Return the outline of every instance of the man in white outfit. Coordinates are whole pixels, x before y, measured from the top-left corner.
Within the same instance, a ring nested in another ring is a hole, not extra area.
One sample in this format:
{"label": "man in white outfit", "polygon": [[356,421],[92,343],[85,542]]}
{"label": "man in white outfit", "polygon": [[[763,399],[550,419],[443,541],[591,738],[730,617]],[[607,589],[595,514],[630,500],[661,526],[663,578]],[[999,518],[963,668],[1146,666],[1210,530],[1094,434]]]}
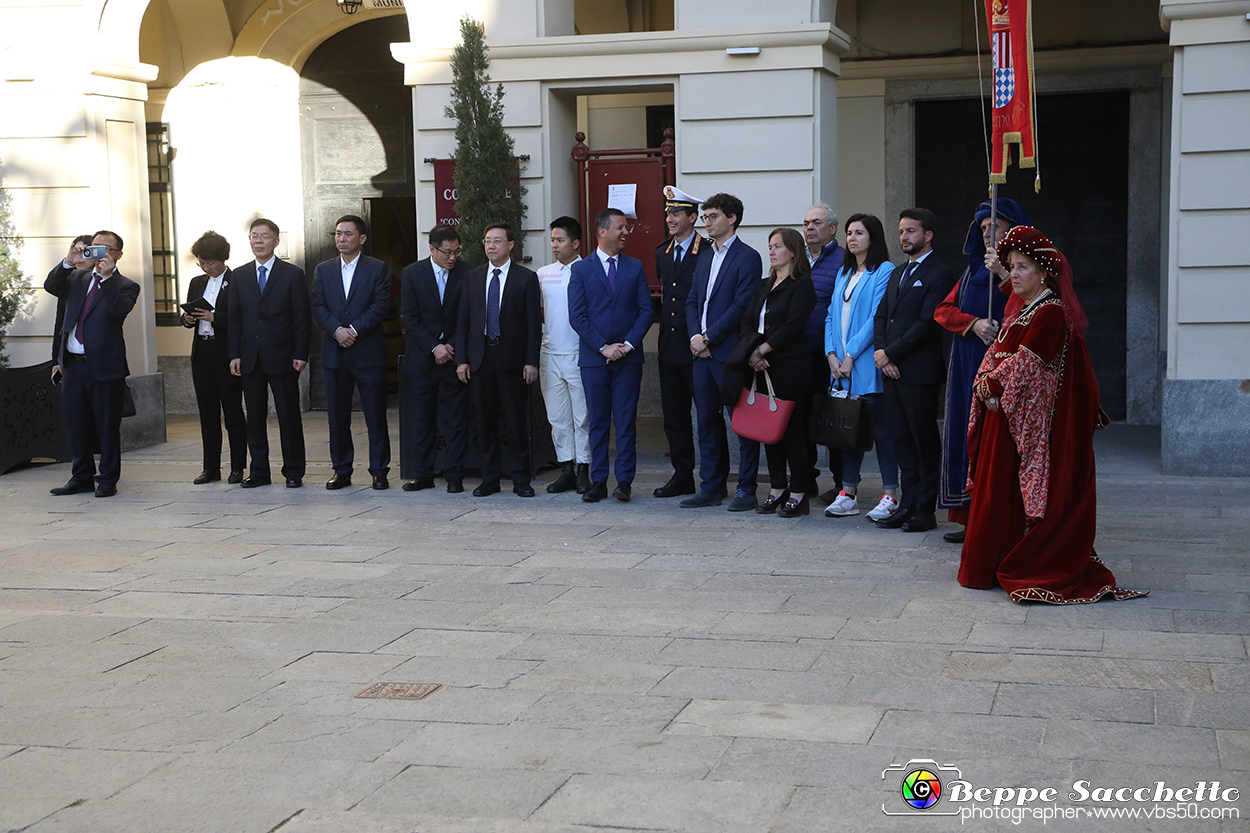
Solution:
{"label": "man in white outfit", "polygon": [[586,400],[578,361],[579,337],[570,324],[568,309],[568,289],[572,264],[580,260],[581,224],[575,218],[564,216],[551,222],[551,249],[556,262],[537,270],[543,301],[543,331],[539,370],[540,383],[552,432],[552,439],[561,468],[561,475],[546,488],[549,493],[565,492],[574,488],[582,495],[590,486],[589,463],[589,428]]}

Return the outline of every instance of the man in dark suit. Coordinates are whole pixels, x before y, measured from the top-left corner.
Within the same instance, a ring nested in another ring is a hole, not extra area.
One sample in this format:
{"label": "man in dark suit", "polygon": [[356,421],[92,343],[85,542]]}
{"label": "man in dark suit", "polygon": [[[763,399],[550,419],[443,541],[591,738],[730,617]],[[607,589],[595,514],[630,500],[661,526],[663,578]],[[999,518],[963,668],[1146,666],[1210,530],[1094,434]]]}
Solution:
{"label": "man in dark suit", "polygon": [[443,471],[449,493],[462,493],[467,413],[468,388],[456,377],[456,355],[453,345],[457,328],[462,284],[473,265],[460,259],[461,249],[459,233],[455,228],[440,224],[433,227],[428,234],[429,257],[404,268],[401,283],[401,310],[407,333],[408,344],[403,363],[402,383],[416,389],[416,411],[411,422],[416,436],[415,478],[403,485],[405,492],[433,488],[440,413],[446,432],[444,437],[447,463]]}
{"label": "man in dark suit", "polygon": [[[50,272],[43,286],[47,292],[65,301],[64,319],[56,337],[61,345],[59,353],[63,370],[63,405],[73,453],[72,476],[65,486],[50,490],[56,496],[95,490],[95,497],[113,497],[120,474],[120,425],[128,368],[122,323],[134,307],[141,287],[118,272],[115,265],[122,255],[123,241],[116,233],[105,230],[93,235],[92,246],[105,248],[105,253],[88,268],[73,269],[67,259],[75,255],[73,245],[68,258]],[[93,438],[99,440],[100,454],[98,477],[93,451]]]}
{"label": "man in dark suit", "polygon": [[355,215],[345,215],[337,220],[333,238],[340,257],[318,264],[313,277],[312,315],[323,331],[322,364],[325,374],[330,454],[334,474],[325,486],[334,491],[350,485],[355,455],[350,426],[354,387],[359,391],[369,439],[369,470],[374,491],[387,489],[391,450],[387,422],[386,355],[382,321],[390,302],[390,275],[386,264],[361,252],[368,235],[365,220]]}
{"label": "man in dark suit", "polygon": [[[90,233],[75,238],[66,257],[62,261],[62,266],[71,270],[80,269],[94,269],[97,259],[88,259],[83,257],[84,248],[91,245],[94,238]],[[58,297],[57,302],[53,334],[51,341],[51,359],[53,363],[50,374],[55,378],[62,370],[61,364],[62,340],[60,336],[64,321],[65,303],[65,297]]]}
{"label": "man in dark suit", "polygon": [[308,289],[303,269],[275,257],[280,232],[275,222],[261,217],[251,222],[249,240],[255,260],[234,270],[229,305],[230,324],[228,342],[232,375],[241,376],[246,406],[248,443],[252,461],[250,476],[241,483],[245,489],[271,484],[267,429],[268,391],[272,391],[278,420],[283,460],[282,472],[290,489],[302,486],[306,460],[299,392],[299,375],[307,365],[310,337],[310,306]]}
{"label": "man in dark suit", "polygon": [[907,532],[921,532],[936,528],[935,511],[940,467],[941,439],[937,424],[940,386],[945,378],[940,325],[933,319],[934,311],[955,284],[955,275],[933,254],[932,247],[936,217],[925,208],[910,208],[900,212],[900,245],[909,260],[894,269],[874,319],[875,363],[885,376],[883,406],[888,409],[901,473],[902,498],[899,508],[891,517],[878,523],[882,528],[901,528]]}
{"label": "man in dark suit", "polygon": [[498,418],[502,412],[514,464],[511,474],[514,493],[522,497],[534,497],[528,430],[529,387],[538,377],[541,340],[541,290],[535,273],[512,260],[516,233],[504,223],[494,223],[486,227],[483,241],[488,264],[468,272],[463,287],[454,345],[458,378],[468,385],[482,448],[482,482],[472,493],[480,498],[500,491],[501,458]]}
{"label": "man in dark suit", "polygon": [[[698,492],[680,503],[684,509],[720,505],[727,493],[728,449],[721,392],[724,379],[724,366],[739,335],[745,308],[763,275],[762,260],[758,252],[736,237],[743,211],[743,203],[732,195],[718,193],[704,201],[704,223],[712,242],[699,256],[686,306],[689,349],[694,358],[692,372],[699,431],[701,484]],[[738,487],[729,511],[751,511],[759,504],[756,495],[760,444],[739,436]]]}
{"label": "man in dark suit", "polygon": [[642,339],[654,320],[649,287],[641,262],[621,253],[627,234],[626,215],[617,208],[605,208],[596,215],[595,225],[598,247],[592,255],[573,264],[568,291],[569,320],[580,338],[579,363],[586,396],[590,431],[591,487],[581,498],[586,502],[597,502],[607,497],[609,435],[613,422],[616,426],[616,487],[612,496],[628,502],[632,495],[632,482],[636,472],[636,415],[644,361]]}
{"label": "man in dark suit", "polygon": [[658,345],[659,377],[664,427],[674,471],[669,481],[654,490],[654,496],[663,498],[692,494],[696,491],[693,475],[695,460],[695,441],[691,418],[694,395],[690,338],[687,325],[686,304],[699,255],[709,242],[693,230],[700,201],[672,185],[664,188],[666,223],[670,238],[656,249],[655,262],[662,298]]}
{"label": "man in dark suit", "polygon": [[230,243],[215,231],[207,231],[193,244],[191,251],[203,273],[191,279],[188,292],[188,304],[203,299],[212,309],[194,307],[183,315],[183,326],[195,329],[191,352],[191,371],[200,419],[203,451],[203,472],[193,481],[197,486],[221,480],[222,418],[223,414],[230,447],[231,464],[228,479],[229,484],[242,483],[247,456],[246,418],[243,410],[241,381],[230,372],[228,344],[230,287],[232,274],[226,263],[230,253]]}

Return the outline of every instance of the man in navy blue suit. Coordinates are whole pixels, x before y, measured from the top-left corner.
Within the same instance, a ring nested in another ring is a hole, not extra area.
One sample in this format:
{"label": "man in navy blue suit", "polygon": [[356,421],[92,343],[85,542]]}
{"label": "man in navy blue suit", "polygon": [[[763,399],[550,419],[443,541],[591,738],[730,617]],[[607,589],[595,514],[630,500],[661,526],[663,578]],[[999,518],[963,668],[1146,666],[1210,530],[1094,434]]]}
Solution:
{"label": "man in navy blue suit", "polygon": [[621,253],[627,234],[625,213],[616,208],[605,208],[596,215],[595,226],[598,246],[594,253],[572,265],[568,292],[569,320],[580,338],[579,363],[586,396],[589,421],[591,460],[591,488],[582,496],[584,502],[597,502],[607,497],[609,431],[615,422],[617,455],[615,463],[617,486],[612,495],[622,501],[630,501],[636,468],[636,416],[641,384],[643,358],[642,339],[654,320],[649,288],[641,262]]}
{"label": "man in navy blue suit", "polygon": [[[686,305],[690,350],[694,358],[692,373],[699,434],[701,486],[696,494],[680,503],[684,509],[719,505],[727,494],[728,450],[721,393],[725,365],[739,334],[745,307],[763,276],[762,260],[758,252],[737,238],[736,232],[743,214],[743,203],[732,195],[718,193],[704,201],[704,224],[713,244],[701,252]],[[738,487],[729,511],[750,511],[758,505],[756,493],[760,443],[739,436]]]}
{"label": "man in navy blue suit", "polygon": [[[138,299],[141,287],[115,270],[122,253],[123,241],[114,231],[97,231],[91,245],[107,249],[99,260],[84,260],[72,245],[69,256],[48,275],[43,288],[65,302],[64,313],[56,336],[64,380],[63,397],[65,418],[73,453],[72,475],[65,486],[51,489],[54,496],[94,491],[96,497],[114,496],[120,475],[120,425],[128,368],[122,324]],[[98,478],[93,450],[93,438],[98,438],[100,453]],[[73,268],[70,258],[86,267]]]}
{"label": "man in navy blue suit", "polygon": [[389,268],[380,260],[361,253],[368,234],[363,218],[346,214],[336,222],[335,243],[340,257],[317,264],[313,277],[312,314],[323,331],[322,360],[325,376],[330,454],[334,475],[325,486],[334,491],[350,485],[355,457],[350,425],[354,385],[359,391],[369,438],[369,469],[375,491],[389,488],[390,445],[386,413],[385,342],[381,324],[391,300]]}

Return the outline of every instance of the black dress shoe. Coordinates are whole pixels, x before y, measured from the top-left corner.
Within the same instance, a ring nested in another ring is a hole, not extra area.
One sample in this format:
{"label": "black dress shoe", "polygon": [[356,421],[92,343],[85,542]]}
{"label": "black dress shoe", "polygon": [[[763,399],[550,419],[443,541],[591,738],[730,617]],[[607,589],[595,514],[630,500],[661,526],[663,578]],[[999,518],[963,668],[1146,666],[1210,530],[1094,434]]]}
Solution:
{"label": "black dress shoe", "polygon": [[498,479],[491,481],[485,481],[473,490],[472,494],[476,497],[482,497],[497,494],[500,490],[500,484]]}
{"label": "black dress shoe", "polygon": [[259,477],[254,475],[241,481],[242,488],[252,488],[271,485],[271,477]]}
{"label": "black dress shoe", "polygon": [[527,498],[535,496],[535,491],[530,484],[526,483],[522,484],[514,484],[513,491],[517,496]]}
{"label": "black dress shoe", "polygon": [[618,485],[611,495],[622,502],[630,502],[632,495],[632,483],[622,483],[618,482]]}
{"label": "black dress shoe", "polygon": [[288,477],[285,481],[286,488],[298,488],[303,486],[302,477]]}
{"label": "black dress shoe", "polygon": [[905,511],[900,509],[888,518],[875,524],[880,528],[885,529],[899,529],[909,522],[913,515],[912,511]]}
{"label": "black dress shoe", "polygon": [[203,485],[212,482],[220,481],[221,477],[220,472],[211,472],[204,469],[198,477],[193,480],[193,484],[198,485]]}
{"label": "black dress shoe", "polygon": [[575,471],[575,463],[571,461],[560,463],[561,473],[559,477],[546,487],[546,491],[553,494],[566,492],[575,489],[577,485],[577,479]]}
{"label": "black dress shoe", "polygon": [[589,463],[578,463],[576,466],[576,473],[577,483],[576,490],[578,494],[583,494],[591,488],[591,482],[589,470]]}
{"label": "black dress shoe", "polygon": [[453,494],[462,493],[464,489],[462,481],[458,479],[447,480],[447,485],[446,489],[447,493]]}
{"label": "black dress shoe", "polygon": [[228,484],[235,485],[240,484],[244,477],[243,470],[232,470],[227,479]]}
{"label": "black dress shoe", "polygon": [[404,483],[401,488],[405,491],[412,492],[435,488],[435,483],[433,478],[418,478]]}
{"label": "black dress shoe", "polygon": [[960,544],[964,543],[966,536],[966,528],[962,528],[957,531],[945,533],[943,536],[943,540],[949,543]]}
{"label": "black dress shoe", "polygon": [[592,482],[591,486],[582,496],[582,501],[593,503],[606,499],[608,495],[606,487],[606,483],[598,482]]}
{"label": "black dress shoe", "polygon": [[65,486],[52,488],[50,494],[59,496],[94,491],[96,485],[91,481],[79,481],[69,480]]}
{"label": "black dress shoe", "polygon": [[113,496],[117,494],[117,490],[114,484],[99,484],[95,490],[94,494],[96,498],[104,498]]}
{"label": "black dress shoe", "polygon": [[[326,484],[327,490],[336,490],[351,486],[351,478],[350,474],[335,474]],[[290,479],[286,482],[290,485]]]}
{"label": "black dress shoe", "polygon": [[684,495],[691,495],[695,494],[697,490],[693,479],[674,475],[667,483],[657,488],[653,492],[654,496],[658,498],[666,498]]}
{"label": "black dress shoe", "polygon": [[937,524],[935,516],[931,514],[915,514],[907,522],[902,525],[901,529],[905,532],[915,533],[928,531],[936,528]]}
{"label": "black dress shoe", "polygon": [[780,518],[791,518],[809,515],[810,511],[810,504],[809,497],[806,495],[800,499],[792,497],[778,510],[777,515]]}
{"label": "black dress shoe", "polygon": [[774,496],[770,493],[763,502],[754,510],[758,514],[776,514],[781,507],[785,505],[789,498],[789,491],[784,491],[779,495]]}
{"label": "black dress shoe", "polygon": [[372,490],[385,490],[389,488],[389,482],[386,474],[374,474],[372,478]]}
{"label": "black dress shoe", "polygon": [[699,490],[691,497],[682,500],[678,505],[682,508],[700,508],[714,506],[720,506],[725,496],[724,492],[716,491],[709,491]]}

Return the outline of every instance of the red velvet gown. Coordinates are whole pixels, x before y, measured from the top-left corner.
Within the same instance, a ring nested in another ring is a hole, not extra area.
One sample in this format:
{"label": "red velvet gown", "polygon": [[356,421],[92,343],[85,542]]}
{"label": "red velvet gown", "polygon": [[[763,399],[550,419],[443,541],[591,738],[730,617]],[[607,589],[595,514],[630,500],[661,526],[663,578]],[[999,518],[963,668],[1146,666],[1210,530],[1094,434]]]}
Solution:
{"label": "red velvet gown", "polygon": [[1096,602],[1106,596],[1126,600],[1146,593],[1118,588],[1114,577],[1099,559],[1093,547],[1096,530],[1096,486],[1093,432],[1108,424],[1084,338],[1071,335],[1059,298],[1049,295],[1024,308],[1013,321],[1010,317],[983,360],[973,388],[999,398],[999,411],[990,411],[974,396],[968,431],[970,514],[958,577],[960,584],[975,588],[1002,587],[1014,601],[1072,604]]}

